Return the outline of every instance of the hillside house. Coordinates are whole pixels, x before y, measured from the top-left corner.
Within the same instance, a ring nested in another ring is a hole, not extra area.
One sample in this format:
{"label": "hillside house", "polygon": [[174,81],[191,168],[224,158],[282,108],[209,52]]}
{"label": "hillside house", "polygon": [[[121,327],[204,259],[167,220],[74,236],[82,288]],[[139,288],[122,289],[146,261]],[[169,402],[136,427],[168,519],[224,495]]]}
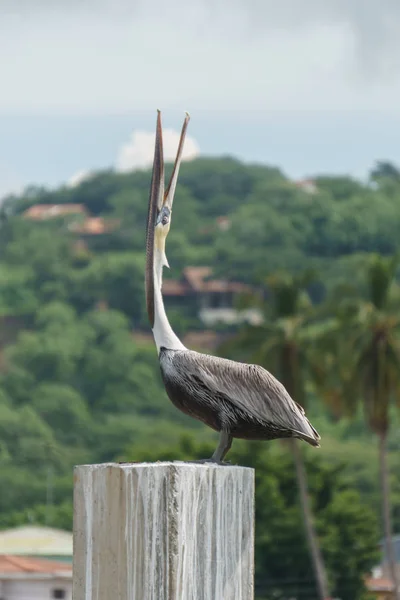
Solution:
{"label": "hillside house", "polygon": [[[222,343],[227,341],[231,336],[231,334],[224,334],[211,330],[205,330],[197,331],[190,330],[183,334],[181,338],[184,345],[189,348],[197,351],[214,354]],[[154,339],[152,333],[150,333],[134,330],[132,333],[132,337],[136,344],[145,346],[149,345],[154,346]]]}
{"label": "hillside house", "polygon": [[190,303],[194,304],[198,316],[205,326],[212,326],[217,323],[236,324],[246,321],[254,325],[260,324],[262,320],[262,314],[255,309],[239,310],[235,307],[235,300],[239,295],[252,291],[248,285],[238,282],[212,278],[212,268],[207,266],[201,267],[188,266],[184,270],[180,280],[168,279],[163,280],[163,293],[166,305],[178,307]]}
{"label": "hillside house", "polygon": [[378,568],[374,569],[372,575],[366,579],[366,586],[372,597],[377,599],[375,600],[394,600],[395,597],[394,592],[394,587],[392,581],[387,577],[383,576],[381,567],[376,567]]}
{"label": "hillside house", "polygon": [[67,227],[71,232],[85,236],[100,236],[111,232],[118,228],[120,223],[118,219],[108,220],[101,217],[94,217],[90,215],[83,204],[38,204],[31,207],[21,214],[26,219],[37,221],[43,221],[53,219],[67,219]]}
{"label": "hillside house", "polygon": [[[382,552],[382,561],[380,565],[375,570],[376,574],[385,580],[391,581],[390,572],[386,555],[386,551],[384,541],[383,539],[380,544]],[[395,555],[397,576],[398,580],[400,580],[400,535],[393,535],[394,553]],[[377,597],[388,599],[394,598],[394,593],[392,597],[388,594],[387,596],[379,596]]]}
{"label": "hillside house", "polygon": [[73,537],[71,532],[37,525],[25,525],[0,531],[0,555],[8,555],[41,558],[45,558],[49,560],[71,563],[73,551]]}
{"label": "hillside house", "polygon": [[83,204],[72,204],[37,204],[32,206],[21,214],[22,216],[27,219],[40,221],[71,216],[78,216],[85,219],[88,215],[87,211]]}
{"label": "hillside house", "polygon": [[106,220],[101,217],[89,217],[82,221],[75,222],[69,223],[68,229],[72,232],[90,236],[97,235],[103,235],[111,232],[118,228],[120,222],[116,220]]}
{"label": "hillside house", "polygon": [[5,600],[72,600],[72,565],[66,563],[51,561],[39,558],[31,558],[4,554],[0,555],[0,599]]}
{"label": "hillside house", "polygon": [[318,193],[318,188],[314,180],[312,179],[300,179],[302,180],[297,180],[293,182],[296,187],[301,190],[311,195]]}

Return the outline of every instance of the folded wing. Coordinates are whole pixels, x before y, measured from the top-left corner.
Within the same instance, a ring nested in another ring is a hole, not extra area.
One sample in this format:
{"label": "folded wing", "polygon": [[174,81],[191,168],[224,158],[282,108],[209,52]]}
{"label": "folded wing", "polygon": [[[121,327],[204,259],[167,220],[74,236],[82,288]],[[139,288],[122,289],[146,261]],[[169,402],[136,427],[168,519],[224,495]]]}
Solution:
{"label": "folded wing", "polygon": [[173,362],[175,368],[180,371],[181,377],[190,385],[194,386],[200,381],[207,389],[209,394],[216,396],[222,395],[228,398],[233,405],[250,415],[261,423],[270,424],[282,429],[295,431],[316,442],[321,438],[305,416],[304,409],[292,399],[283,385],[270,373],[260,366],[236,362],[191,351],[181,351],[176,353]]}

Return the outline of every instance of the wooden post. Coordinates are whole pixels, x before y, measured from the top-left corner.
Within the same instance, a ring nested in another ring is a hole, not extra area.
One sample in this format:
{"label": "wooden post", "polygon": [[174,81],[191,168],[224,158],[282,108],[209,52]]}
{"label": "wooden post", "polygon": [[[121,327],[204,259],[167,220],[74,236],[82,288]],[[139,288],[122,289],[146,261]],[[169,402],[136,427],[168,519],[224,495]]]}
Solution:
{"label": "wooden post", "polygon": [[250,468],[176,462],[107,464],[77,466],[74,475],[74,523],[73,600],[254,600],[254,471]]}

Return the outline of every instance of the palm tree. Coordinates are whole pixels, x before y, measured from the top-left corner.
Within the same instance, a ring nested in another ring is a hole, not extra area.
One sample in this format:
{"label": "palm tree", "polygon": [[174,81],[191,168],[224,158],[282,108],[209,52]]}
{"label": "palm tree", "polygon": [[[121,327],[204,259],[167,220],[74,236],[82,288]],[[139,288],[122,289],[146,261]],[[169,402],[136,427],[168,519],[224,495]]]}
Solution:
{"label": "palm tree", "polygon": [[400,342],[397,336],[400,324],[400,319],[392,309],[394,293],[400,291],[393,285],[398,264],[398,258],[385,258],[378,256],[373,256],[367,270],[367,290],[368,300],[351,304],[351,309],[343,312],[336,318],[337,328],[333,327],[325,338],[325,352],[320,353],[320,361],[315,364],[314,379],[319,383],[320,390],[339,416],[344,414],[353,415],[357,412],[359,401],[362,403],[366,421],[370,430],[378,436],[379,482],[382,500],[382,515],[385,549],[389,570],[396,592],[396,600],[400,600],[400,592],[392,536],[391,511],[389,477],[387,459],[387,440],[391,402],[400,402]]}
{"label": "palm tree", "polygon": [[[267,284],[273,300],[272,314],[268,304],[258,297],[258,304],[262,309],[266,318],[260,326],[245,326],[233,340],[229,340],[224,346],[224,351],[234,352],[236,357],[240,354],[243,359],[252,360],[265,367],[275,374],[285,386],[291,396],[304,407],[306,400],[306,390],[307,348],[311,334],[308,317],[311,312],[311,302],[305,290],[313,277],[311,272],[297,278],[287,275],[280,275],[268,279]],[[328,579],[316,532],[308,489],[307,478],[302,452],[297,440],[293,439],[288,441],[294,460],[301,507],[303,514],[306,534],[315,573],[320,599],[325,600],[329,597]],[[258,296],[252,295],[245,300],[246,304],[254,304]]]}
{"label": "palm tree", "polygon": [[382,513],[386,555],[391,576],[396,592],[396,600],[400,600],[400,592],[392,536],[390,492],[387,459],[387,437],[389,429],[389,408],[393,400],[399,401],[400,379],[400,347],[397,335],[400,322],[398,316],[393,314],[390,308],[390,296],[398,264],[397,256],[389,259],[374,255],[369,266],[367,277],[369,302],[361,308],[354,337],[352,337],[355,354],[358,358],[355,375],[362,397],[366,420],[371,430],[377,435],[378,441],[380,485],[382,496]]}

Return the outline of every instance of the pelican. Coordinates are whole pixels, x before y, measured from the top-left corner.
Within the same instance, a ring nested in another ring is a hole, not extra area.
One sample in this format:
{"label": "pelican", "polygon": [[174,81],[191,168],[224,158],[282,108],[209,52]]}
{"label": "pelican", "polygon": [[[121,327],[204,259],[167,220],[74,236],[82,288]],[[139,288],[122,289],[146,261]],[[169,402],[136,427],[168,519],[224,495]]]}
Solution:
{"label": "pelican", "polygon": [[281,438],[299,438],[318,448],[320,437],[306,417],[303,408],[292,399],[283,385],[270,373],[260,366],[242,363],[193,351],[186,348],[174,332],[167,318],[162,296],[162,275],[164,266],[169,267],[165,252],[165,244],[171,223],[173,201],[178,178],[186,132],[190,117],[186,114],[170,181],[166,189],[164,181],[164,165],[161,114],[158,110],[157,117],[155,149],[149,201],[146,238],[146,263],[145,282],[147,311],[157,349],[163,383],[170,399],[177,408],[188,415],[201,421],[219,433],[219,443],[211,458],[199,462],[213,462],[221,464],[231,446],[233,438],[252,440],[269,440]]}

